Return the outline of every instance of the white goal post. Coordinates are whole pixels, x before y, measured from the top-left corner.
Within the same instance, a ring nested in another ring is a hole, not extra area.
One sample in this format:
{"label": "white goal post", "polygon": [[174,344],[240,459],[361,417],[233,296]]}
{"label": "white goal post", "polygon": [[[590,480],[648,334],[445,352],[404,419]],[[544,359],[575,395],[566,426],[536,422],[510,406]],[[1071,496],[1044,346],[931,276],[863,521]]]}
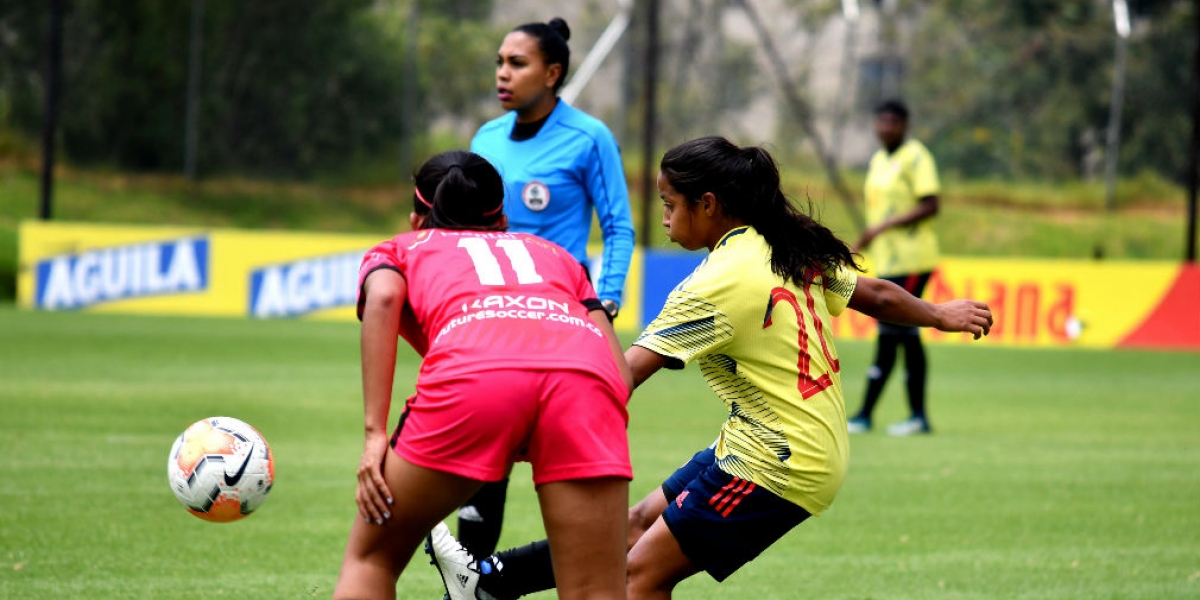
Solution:
{"label": "white goal post", "polygon": [[569,104],[573,104],[578,95],[594,75],[629,25],[633,6],[633,0],[617,0],[619,10],[585,58],[579,68],[561,90],[560,97]]}

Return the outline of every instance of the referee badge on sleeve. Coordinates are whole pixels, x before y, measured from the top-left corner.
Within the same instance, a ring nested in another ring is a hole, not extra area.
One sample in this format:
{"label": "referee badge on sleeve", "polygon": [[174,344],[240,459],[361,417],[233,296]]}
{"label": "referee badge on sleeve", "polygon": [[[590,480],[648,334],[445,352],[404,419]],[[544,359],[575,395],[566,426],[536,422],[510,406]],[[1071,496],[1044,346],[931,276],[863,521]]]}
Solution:
{"label": "referee badge on sleeve", "polygon": [[548,205],[550,201],[550,193],[549,188],[543,183],[537,180],[526,183],[522,190],[522,202],[530,211],[539,212],[545,209]]}

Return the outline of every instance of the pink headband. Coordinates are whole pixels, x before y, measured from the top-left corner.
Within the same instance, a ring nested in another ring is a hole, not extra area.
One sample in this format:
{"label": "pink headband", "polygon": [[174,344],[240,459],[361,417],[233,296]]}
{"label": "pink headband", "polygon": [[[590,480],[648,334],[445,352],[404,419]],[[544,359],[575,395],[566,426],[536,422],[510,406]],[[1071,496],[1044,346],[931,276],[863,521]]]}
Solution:
{"label": "pink headband", "polygon": [[[428,208],[432,209],[433,205],[423,197],[418,187],[414,185],[414,192],[417,199]],[[483,216],[491,216],[500,212],[503,208],[503,202],[495,208],[489,211],[483,213]]]}
{"label": "pink headband", "polygon": [[416,198],[423,204],[428,208],[432,209],[432,204],[425,199],[417,186],[414,186],[414,190]]}

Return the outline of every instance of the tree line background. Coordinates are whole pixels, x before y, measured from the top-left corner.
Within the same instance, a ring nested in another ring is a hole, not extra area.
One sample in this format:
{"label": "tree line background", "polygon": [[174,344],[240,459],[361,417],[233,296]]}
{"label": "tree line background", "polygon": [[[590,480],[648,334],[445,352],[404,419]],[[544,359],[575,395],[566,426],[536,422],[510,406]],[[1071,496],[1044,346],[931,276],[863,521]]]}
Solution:
{"label": "tree line background", "polygon": [[[464,145],[475,126],[494,114],[492,58],[505,31],[524,20],[507,19],[494,1],[438,0],[205,0],[200,24],[196,161],[201,176],[216,174],[302,178],[374,164],[398,166],[429,145]],[[1061,180],[1094,177],[1103,152],[1111,100],[1114,37],[1111,2],[1104,0],[862,0],[863,10],[880,13],[875,51],[855,58],[858,84],[834,102],[815,102],[816,119],[825,126],[847,110],[859,115],[849,123],[869,135],[869,106],[884,95],[904,96],[919,117],[918,135],[933,148],[943,170],[969,177]],[[183,169],[193,2],[150,0],[65,0],[59,155],[71,164],[144,172],[179,172]],[[713,0],[663,0],[661,21],[658,138],[669,144],[744,120],[748,102],[773,97],[781,116],[767,140],[785,155],[806,153],[804,135],[789,116],[755,40],[727,33],[736,2]],[[1129,42],[1119,164],[1121,174],[1150,173],[1181,184],[1185,180],[1191,119],[1188,103],[1195,49],[1196,3],[1188,0],[1137,0],[1129,3],[1135,26]],[[46,2],[0,3],[0,155],[38,140],[43,118],[49,13]],[[841,18],[839,0],[764,1],[754,3],[780,45],[789,49],[788,73],[802,94],[819,58],[842,50],[821,42],[820,34]],[[646,43],[642,2],[613,62],[619,90],[615,106],[589,106],[586,91],[578,103],[609,123],[627,151],[640,141]],[[586,0],[573,7],[573,69],[612,15],[615,3]],[[554,8],[538,8],[539,20],[549,20]],[[810,42],[787,45],[802,36]]]}

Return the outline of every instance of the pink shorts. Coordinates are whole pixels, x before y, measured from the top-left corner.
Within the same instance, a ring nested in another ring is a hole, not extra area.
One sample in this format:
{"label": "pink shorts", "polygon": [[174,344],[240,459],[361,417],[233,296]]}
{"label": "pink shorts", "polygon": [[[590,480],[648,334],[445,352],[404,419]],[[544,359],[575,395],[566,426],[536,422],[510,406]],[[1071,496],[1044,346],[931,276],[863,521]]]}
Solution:
{"label": "pink shorts", "polygon": [[512,462],[529,461],[535,485],[560,481],[604,477],[632,478],[627,435],[627,392],[623,383],[607,381],[592,373],[562,370],[550,371],[500,369],[482,373],[474,373],[433,381],[418,381],[416,394],[408,400],[393,437],[393,450],[406,460],[420,466],[483,481],[497,481],[505,477]]}

